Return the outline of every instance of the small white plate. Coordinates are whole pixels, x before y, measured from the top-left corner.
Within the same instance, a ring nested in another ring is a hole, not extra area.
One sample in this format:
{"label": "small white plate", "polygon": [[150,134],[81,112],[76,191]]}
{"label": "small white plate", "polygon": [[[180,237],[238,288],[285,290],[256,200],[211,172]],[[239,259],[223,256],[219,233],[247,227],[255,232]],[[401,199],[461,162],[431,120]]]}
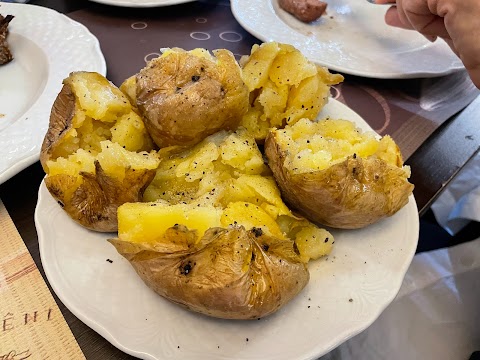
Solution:
{"label": "small white plate", "polygon": [[250,33],[263,41],[274,41],[291,44],[313,61],[330,69],[347,74],[376,78],[406,78],[429,77],[444,75],[464,68],[462,63],[442,39],[432,43],[416,32],[392,27],[385,24],[384,17],[387,7],[372,4],[364,0],[323,0],[328,3],[327,13],[313,23],[303,23],[280,8],[276,0],[231,0],[232,12],[239,23]]}
{"label": "small white plate", "polygon": [[3,16],[10,14],[16,16],[9,24],[8,42],[14,57],[13,61],[0,67],[0,129],[0,184],[16,174],[39,159],[41,145],[48,126],[51,107],[62,86],[62,81],[70,72],[81,70],[98,72],[102,74],[106,74],[106,64],[97,39],[84,26],[53,10],[38,6],[1,2],[0,11]]}
{"label": "small white plate", "polygon": [[89,0],[91,1],[103,4],[116,6],[127,7],[136,7],[140,8],[142,7],[146,8],[151,7],[156,7],[167,6],[185,3],[196,1],[197,0]]}
{"label": "small white plate", "polygon": [[[35,217],[42,263],[50,284],[63,303],[81,320],[121,350],[142,359],[191,359],[296,360],[315,359],[369,326],[396,296],[416,249],[419,230],[418,212],[413,195],[405,207],[392,217],[361,230],[332,231],[335,238],[334,250],[329,256],[309,264],[311,279],[306,288],[292,301],[276,313],[263,319],[247,321],[220,320],[187,311],[159,296],[147,287],[129,264],[106,240],[116,235],[91,232],[74,223],[55,201],[42,182],[40,189]],[[356,113],[337,101],[332,99],[321,114],[353,120],[364,129],[371,129]]]}

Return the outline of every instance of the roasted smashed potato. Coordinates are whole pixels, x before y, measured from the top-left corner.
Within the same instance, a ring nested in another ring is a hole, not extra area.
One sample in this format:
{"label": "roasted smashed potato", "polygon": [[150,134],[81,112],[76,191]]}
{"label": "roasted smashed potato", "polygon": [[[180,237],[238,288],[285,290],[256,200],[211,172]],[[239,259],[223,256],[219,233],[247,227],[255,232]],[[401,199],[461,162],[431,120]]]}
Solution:
{"label": "roasted smashed potato", "polygon": [[297,123],[282,130],[272,129],[266,139],[265,150],[269,165],[287,203],[313,222],[336,228],[352,229],[364,227],[394,214],[408,203],[408,199],[413,190],[413,185],[408,182],[410,167],[404,166],[399,148],[388,135],[378,140],[374,133],[362,133],[352,122],[345,120],[324,119],[318,122],[303,119]]}
{"label": "roasted smashed potato", "polygon": [[[166,51],[159,57],[150,61],[134,78],[126,81],[122,88],[136,104],[144,118],[149,133],[160,148],[174,145],[191,146],[201,141],[206,137],[222,129],[235,130],[248,107],[248,90],[241,77],[241,70],[232,53],[224,49],[213,51],[213,56],[206,49],[195,49],[190,51],[174,48]],[[134,84],[136,92],[132,90]]]}
{"label": "roasted smashed potato", "polygon": [[73,219],[89,229],[108,232],[117,230],[116,208],[123,203],[140,201],[144,190],[153,178],[159,162],[156,152],[147,152],[154,149],[154,143],[147,132],[142,119],[134,110],[125,95],[104,77],[97,73],[77,72],[70,75],[64,82],[63,88],[55,100],[51,114],[49,127],[42,146],[40,160],[46,175],[45,182],[47,189]]}
{"label": "roasted smashed potato", "polygon": [[259,142],[263,142],[271,127],[282,128],[287,124],[293,124],[302,118],[315,119],[328,100],[330,93],[330,87],[343,81],[343,76],[339,74],[332,74],[325,68],[317,65],[310,61],[299,51],[290,45],[273,42],[253,46],[250,55],[242,57],[240,61],[242,68],[242,77],[247,86],[250,93],[250,106],[247,114],[243,116],[241,123]]}
{"label": "roasted smashed potato", "polygon": [[227,319],[256,319],[271,314],[298,294],[305,286],[309,279],[309,273],[304,263],[300,262],[291,241],[278,239],[258,232],[254,229],[247,231],[243,227],[221,228],[209,228],[198,242],[194,242],[198,234],[193,234],[186,227],[178,226],[169,229],[164,238],[172,241],[149,243],[134,243],[127,241],[111,240],[117,251],[127,259],[147,285],[160,295],[193,311],[216,317]]}
{"label": "roasted smashed potato", "polygon": [[160,163],[155,178],[144,194],[145,203],[125,204],[119,207],[118,214],[119,225],[118,238],[112,242],[120,253],[129,261],[146,284],[161,295],[194,311],[221,318],[244,319],[263,317],[275,311],[301,291],[308,281],[307,261],[329,254],[334,241],[331,234],[302,218],[294,216],[283,202],[276,184],[253,138],[242,129],[234,133],[221,132],[209,137],[195,147],[187,149],[173,147],[160,150]]}

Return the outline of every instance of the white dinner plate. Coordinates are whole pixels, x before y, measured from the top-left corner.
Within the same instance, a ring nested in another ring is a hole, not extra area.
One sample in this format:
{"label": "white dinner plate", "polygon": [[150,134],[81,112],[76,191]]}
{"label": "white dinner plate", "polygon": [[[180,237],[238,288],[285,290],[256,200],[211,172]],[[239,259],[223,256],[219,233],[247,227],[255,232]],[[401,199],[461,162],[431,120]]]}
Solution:
{"label": "white dinner plate", "polygon": [[[392,217],[360,230],[334,230],[335,243],[333,251],[328,257],[309,263],[311,281],[298,296],[276,313],[260,320],[219,320],[188,311],[157,295],[145,285],[128,262],[105,240],[116,235],[89,231],[74,223],[56,202],[42,183],[40,188],[35,217],[42,263],[47,277],[54,291],[71,312],[117,347],[129,354],[146,359],[192,360],[196,359],[291,360],[315,359],[369,326],[396,296],[416,249],[419,230],[419,220],[414,196],[410,197],[408,204]],[[354,112],[336,100],[331,100],[322,114],[354,120],[364,129],[369,129],[368,125]]]}
{"label": "white dinner plate", "polygon": [[89,0],[91,1],[108,5],[118,6],[125,7],[139,7],[137,8],[143,7],[145,8],[150,7],[154,7],[167,6],[185,3],[192,2],[196,0]]}
{"label": "white dinner plate", "polygon": [[464,68],[458,57],[454,54],[442,39],[432,43],[416,32],[392,27],[385,24],[384,16],[388,6],[374,5],[365,0],[323,0],[328,3],[327,13],[313,23],[303,23],[279,8],[277,0],[231,0],[232,12],[239,23],[250,33],[263,41],[276,41],[293,45],[314,62],[343,73],[374,78],[405,78],[430,77],[444,75]]}
{"label": "white dinner plate", "polygon": [[43,139],[48,127],[51,107],[62,86],[62,81],[70,72],[81,70],[98,72],[102,74],[106,74],[106,64],[97,39],[86,27],[53,10],[38,6],[21,4],[6,3],[0,2],[0,12],[3,16],[10,14],[15,16],[9,25],[8,42],[14,57],[13,61],[0,67],[0,129],[0,184],[38,160]]}

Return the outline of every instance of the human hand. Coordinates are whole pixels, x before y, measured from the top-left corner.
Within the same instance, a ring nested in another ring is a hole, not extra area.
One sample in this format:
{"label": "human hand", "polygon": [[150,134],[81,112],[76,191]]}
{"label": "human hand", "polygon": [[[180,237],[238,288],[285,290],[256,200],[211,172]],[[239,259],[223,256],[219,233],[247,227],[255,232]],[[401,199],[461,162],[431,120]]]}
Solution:
{"label": "human hand", "polygon": [[[476,86],[480,88],[480,23],[477,21],[480,16],[480,0],[397,0],[395,6],[388,9],[385,18],[386,23],[390,25],[402,28],[415,30],[422,34],[431,41],[435,41],[437,37],[444,39],[454,52],[459,56]],[[395,3],[395,0],[375,0],[379,4]]]}

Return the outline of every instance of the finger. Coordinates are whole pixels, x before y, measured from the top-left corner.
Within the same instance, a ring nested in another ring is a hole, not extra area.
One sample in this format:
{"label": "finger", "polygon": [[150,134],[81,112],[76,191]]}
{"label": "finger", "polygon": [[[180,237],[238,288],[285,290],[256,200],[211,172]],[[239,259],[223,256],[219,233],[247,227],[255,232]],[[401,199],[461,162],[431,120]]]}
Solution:
{"label": "finger", "polygon": [[456,55],[459,56],[457,49],[455,47],[451,38],[443,38],[443,39],[449,46]]}
{"label": "finger", "polygon": [[374,0],[374,3],[377,4],[395,4],[396,2],[396,0]]}
{"label": "finger", "polygon": [[413,14],[407,10],[404,14],[401,7],[392,7],[386,12],[385,19],[386,23],[390,25],[405,29],[412,29],[416,30],[425,36],[428,40],[433,41],[438,37],[447,38],[451,38],[445,26],[444,19],[430,13],[426,14]]}
{"label": "finger", "polygon": [[480,89],[480,65],[473,68],[467,68],[467,70],[471,79],[476,86],[476,87]]}
{"label": "finger", "polygon": [[[459,57],[462,61],[470,76],[477,87],[480,87],[480,43],[478,40],[480,37],[480,28],[474,25],[478,23],[478,11],[462,11],[458,13],[448,14],[445,19],[446,25],[450,32],[452,41],[448,42],[451,47],[455,49]],[[480,4],[478,4],[480,10]]]}
{"label": "finger", "polygon": [[385,21],[388,25],[405,29],[413,29],[413,26],[407,21],[402,20],[401,16],[401,12],[399,8],[397,7],[392,7],[387,10],[387,11],[385,15]]}
{"label": "finger", "polygon": [[398,27],[404,28],[407,29],[412,29],[414,25],[410,23],[405,11],[406,5],[407,7],[411,0],[397,0],[396,5],[396,10],[392,9],[388,10],[394,15],[396,11],[396,17],[399,21],[399,23],[397,23]]}
{"label": "finger", "polygon": [[446,29],[444,19],[438,16],[431,14],[430,12],[426,13],[416,13],[406,10],[405,12],[405,13],[409,23],[414,29],[421,33],[425,35],[429,35],[441,37],[449,37],[449,34]]}

